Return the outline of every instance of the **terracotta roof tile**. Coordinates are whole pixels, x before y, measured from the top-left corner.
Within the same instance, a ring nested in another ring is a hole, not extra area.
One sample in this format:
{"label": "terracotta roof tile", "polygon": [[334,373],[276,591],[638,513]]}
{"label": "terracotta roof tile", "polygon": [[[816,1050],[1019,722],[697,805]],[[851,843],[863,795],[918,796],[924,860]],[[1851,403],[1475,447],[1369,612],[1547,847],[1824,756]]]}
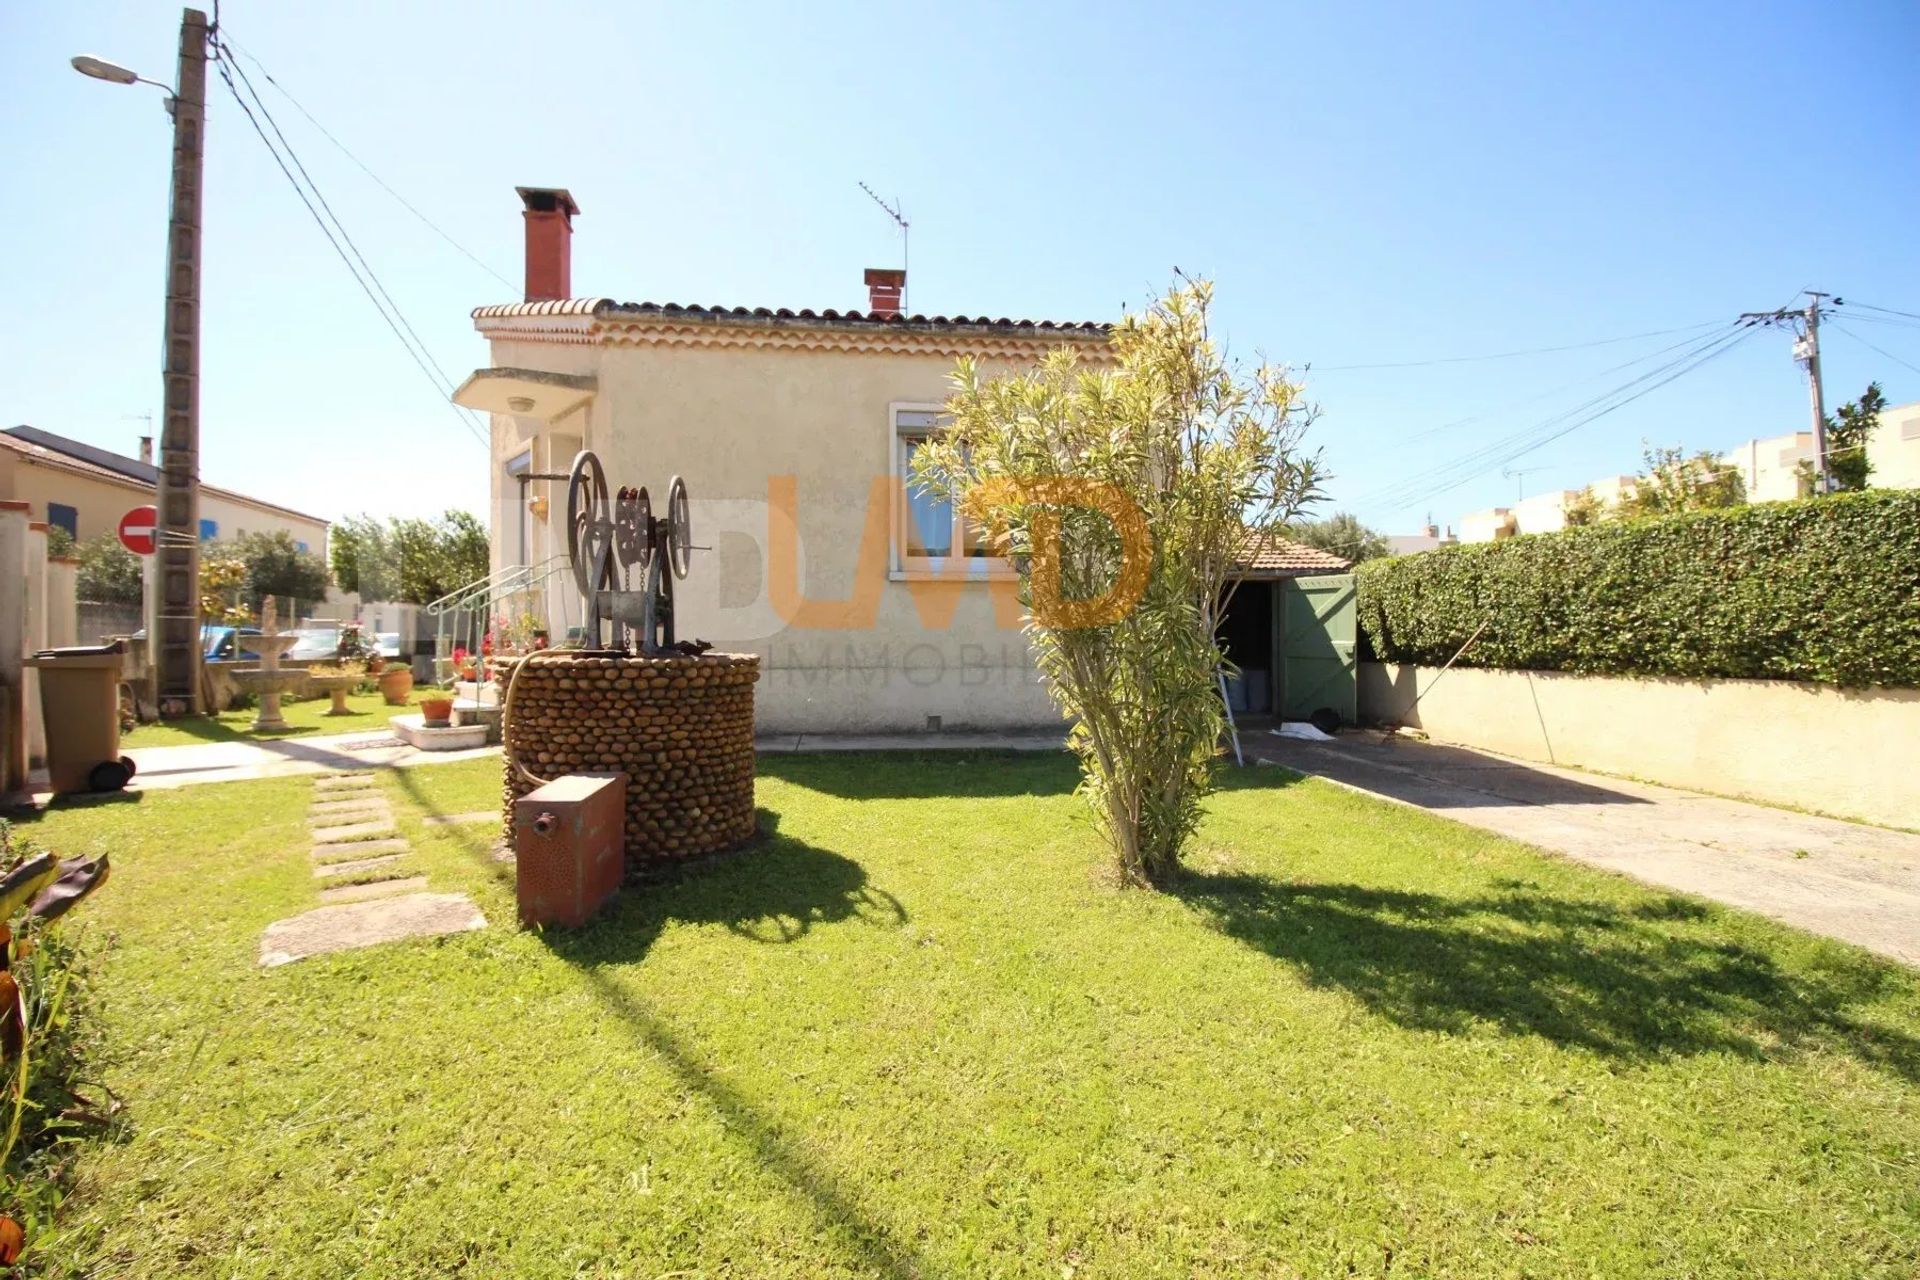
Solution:
{"label": "terracotta roof tile", "polygon": [[1351,562],[1335,554],[1278,536],[1249,537],[1237,556],[1238,566],[1244,572],[1267,573],[1285,576],[1342,573],[1352,569]]}
{"label": "terracotta roof tile", "polygon": [[1063,322],[963,316],[890,315],[855,310],[725,307],[690,304],[643,302],[622,303],[600,297],[481,306],[472,312],[473,319],[570,316],[659,316],[713,321],[774,322],[841,326],[1018,331],[1104,339],[1112,326],[1101,322]]}

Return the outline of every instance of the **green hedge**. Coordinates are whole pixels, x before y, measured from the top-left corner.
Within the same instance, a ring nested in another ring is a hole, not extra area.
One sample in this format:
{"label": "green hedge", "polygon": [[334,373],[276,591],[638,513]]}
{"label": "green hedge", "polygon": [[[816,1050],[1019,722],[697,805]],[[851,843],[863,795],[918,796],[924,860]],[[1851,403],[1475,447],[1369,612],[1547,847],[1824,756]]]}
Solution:
{"label": "green hedge", "polygon": [[1812,499],[1601,525],[1367,562],[1357,570],[1360,625],[1381,661],[1437,665],[1446,662],[1484,620],[1488,627],[1458,665],[1621,675],[1786,679],[1854,686],[1920,686],[1920,491],[1877,490]]}

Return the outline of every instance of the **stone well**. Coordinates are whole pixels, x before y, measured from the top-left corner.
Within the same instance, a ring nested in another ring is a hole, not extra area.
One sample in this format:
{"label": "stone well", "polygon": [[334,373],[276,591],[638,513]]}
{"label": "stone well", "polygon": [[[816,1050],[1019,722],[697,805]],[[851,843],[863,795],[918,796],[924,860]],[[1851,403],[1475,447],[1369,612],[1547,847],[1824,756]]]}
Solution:
{"label": "stone well", "polygon": [[[512,688],[507,724],[503,824],[509,840],[513,836],[513,802],[536,786],[514,768],[514,761],[545,780],[571,772],[618,770],[627,774],[625,848],[628,865],[714,852],[742,842],[755,833],[753,722],[754,685],[760,676],[758,656],[710,653],[695,657],[601,657],[550,651],[534,655]],[[504,691],[512,672],[509,666],[499,676]]]}

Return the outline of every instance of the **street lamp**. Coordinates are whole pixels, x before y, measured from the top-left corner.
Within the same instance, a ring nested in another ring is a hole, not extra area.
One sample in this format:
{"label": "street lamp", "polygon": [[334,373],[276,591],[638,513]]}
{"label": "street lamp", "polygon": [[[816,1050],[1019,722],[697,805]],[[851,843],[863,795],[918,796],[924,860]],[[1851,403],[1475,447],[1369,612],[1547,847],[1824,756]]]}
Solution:
{"label": "street lamp", "polygon": [[82,54],[72,58],[70,62],[75,70],[89,77],[113,83],[127,85],[142,83],[153,85],[167,91],[171,97],[172,90],[170,86],[140,76],[129,68],[91,55]]}
{"label": "street lamp", "polygon": [[147,83],[168,91],[167,106],[174,122],[163,365],[163,412],[156,487],[157,520],[153,601],[155,617],[148,633],[156,681],[155,696],[162,716],[190,715],[200,710],[201,650],[199,604],[199,436],[198,391],[200,308],[200,264],[206,74],[210,29],[205,13],[190,8],[183,11],[175,86],[143,78],[129,68],[88,54],[71,58],[71,65],[81,74],[113,84]]}

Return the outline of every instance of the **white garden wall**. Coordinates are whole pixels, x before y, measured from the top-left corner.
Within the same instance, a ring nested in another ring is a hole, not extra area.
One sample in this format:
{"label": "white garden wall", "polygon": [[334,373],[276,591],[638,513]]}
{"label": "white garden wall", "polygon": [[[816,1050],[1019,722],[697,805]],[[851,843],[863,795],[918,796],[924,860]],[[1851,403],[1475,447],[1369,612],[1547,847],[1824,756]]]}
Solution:
{"label": "white garden wall", "polygon": [[1605,772],[1677,787],[1764,801],[1886,825],[1920,829],[1920,689],[1845,690],[1802,682],[1586,676],[1544,672],[1425,668],[1398,664],[1362,663],[1359,667],[1359,709],[1363,722],[1419,727],[1434,739],[1526,759]]}

